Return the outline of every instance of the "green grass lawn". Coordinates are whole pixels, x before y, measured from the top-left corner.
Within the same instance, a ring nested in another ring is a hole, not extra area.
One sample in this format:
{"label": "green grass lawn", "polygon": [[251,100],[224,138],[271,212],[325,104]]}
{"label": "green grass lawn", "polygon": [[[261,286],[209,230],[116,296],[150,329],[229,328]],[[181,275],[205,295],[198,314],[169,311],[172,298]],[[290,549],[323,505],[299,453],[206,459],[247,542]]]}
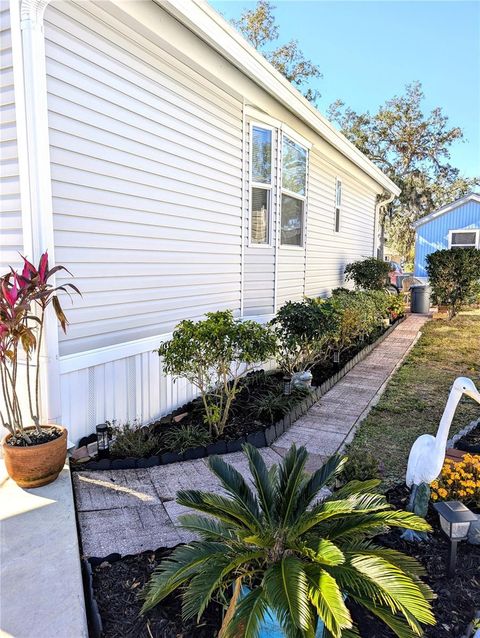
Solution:
{"label": "green grass lawn", "polygon": [[[369,452],[374,454],[384,466],[384,480],[386,488],[403,479],[409,452],[412,444],[419,435],[426,433],[435,435],[453,380],[458,376],[469,376],[480,389],[480,310],[465,311],[451,321],[440,319],[430,321],[424,325],[421,337],[390,381],[384,394],[358,430],[352,443],[349,447],[349,452]],[[463,398],[457,410],[450,432],[450,437],[471,421],[480,417],[480,405],[468,398]]]}

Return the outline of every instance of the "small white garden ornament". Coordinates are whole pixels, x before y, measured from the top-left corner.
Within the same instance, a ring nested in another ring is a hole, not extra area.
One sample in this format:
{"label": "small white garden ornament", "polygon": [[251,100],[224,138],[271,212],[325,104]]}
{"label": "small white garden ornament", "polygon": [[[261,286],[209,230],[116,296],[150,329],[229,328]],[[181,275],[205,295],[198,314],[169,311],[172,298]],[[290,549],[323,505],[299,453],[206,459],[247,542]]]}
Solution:
{"label": "small white garden ornament", "polygon": [[[411,490],[411,496],[407,509],[422,517],[426,516],[430,494],[430,483],[440,475],[444,462],[449,431],[459,402],[463,395],[469,396],[480,404],[480,393],[471,379],[464,377],[458,377],[453,384],[435,437],[428,434],[421,435],[414,443],[409,454],[406,476],[406,484]],[[406,529],[402,537],[407,540],[425,540],[426,536],[422,533],[418,533]]]}

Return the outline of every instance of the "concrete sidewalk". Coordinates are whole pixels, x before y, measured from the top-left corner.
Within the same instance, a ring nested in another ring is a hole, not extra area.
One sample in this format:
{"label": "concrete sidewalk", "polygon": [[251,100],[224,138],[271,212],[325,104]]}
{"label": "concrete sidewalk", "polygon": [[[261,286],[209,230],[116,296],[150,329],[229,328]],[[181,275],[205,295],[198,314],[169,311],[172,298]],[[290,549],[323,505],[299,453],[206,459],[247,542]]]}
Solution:
{"label": "concrete sidewalk", "polygon": [[67,463],[56,481],[44,487],[26,490],[18,487],[6,474],[4,463],[0,459],[0,636],[11,638],[88,638],[73,497],[69,467]]}
{"label": "concrete sidewalk", "polygon": [[[73,478],[84,554],[88,556],[104,557],[111,553],[132,554],[165,546],[173,546],[190,539],[189,535],[175,527],[179,515],[185,510],[175,502],[175,495],[178,489],[197,489],[222,492],[222,488],[208,469],[206,458],[180,463],[141,470],[118,470],[94,472],[75,472]],[[324,460],[342,448],[353,436],[355,430],[370,408],[378,399],[393,371],[399,365],[417,337],[428,316],[410,315],[393,332],[329,391],[270,448],[260,450],[268,466],[279,462],[292,443],[305,446],[310,454],[308,470],[313,470],[320,466]],[[242,452],[222,456],[245,476],[249,476],[248,465]]]}

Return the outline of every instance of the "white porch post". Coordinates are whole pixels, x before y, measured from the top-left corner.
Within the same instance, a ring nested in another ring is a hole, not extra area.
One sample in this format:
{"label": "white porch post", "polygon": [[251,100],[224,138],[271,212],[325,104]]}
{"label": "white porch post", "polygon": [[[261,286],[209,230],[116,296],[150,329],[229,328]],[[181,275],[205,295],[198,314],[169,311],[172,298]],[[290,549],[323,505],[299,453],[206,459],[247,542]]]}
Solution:
{"label": "white porch post", "polygon": [[[20,19],[23,65],[23,87],[25,114],[24,124],[26,145],[18,151],[23,154],[25,170],[28,174],[28,196],[21,204],[30,208],[23,215],[24,220],[30,218],[32,260],[37,263],[42,253],[48,248],[50,264],[55,262],[50,164],[48,125],[47,91],[43,19],[44,12],[49,0],[20,0]],[[41,380],[41,422],[58,422],[61,416],[60,385],[58,354],[58,330],[56,317],[50,307],[46,319],[41,362],[42,367]]]}

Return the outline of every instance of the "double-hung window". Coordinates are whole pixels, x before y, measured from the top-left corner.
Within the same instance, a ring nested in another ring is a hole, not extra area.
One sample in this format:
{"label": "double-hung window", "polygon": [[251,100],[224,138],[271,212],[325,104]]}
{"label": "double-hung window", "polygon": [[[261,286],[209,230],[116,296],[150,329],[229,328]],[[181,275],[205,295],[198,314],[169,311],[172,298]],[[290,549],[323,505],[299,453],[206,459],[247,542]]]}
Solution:
{"label": "double-hung window", "polygon": [[250,216],[250,244],[255,245],[269,245],[271,241],[271,223],[272,179],[273,173],[272,162],[273,130],[254,125],[251,129],[251,148],[250,159],[251,163]]}
{"label": "double-hung window", "polygon": [[305,208],[308,150],[284,134],[282,144],[281,221],[281,234],[280,243],[284,246],[303,246],[304,240]]}
{"label": "double-hung window", "polygon": [[340,232],[341,224],[341,216],[342,194],[342,183],[340,179],[336,178],[335,185],[335,213],[334,224],[335,232]]}
{"label": "double-hung window", "polygon": [[449,243],[449,248],[480,248],[480,230],[472,229],[474,230],[455,230],[450,232]]}

